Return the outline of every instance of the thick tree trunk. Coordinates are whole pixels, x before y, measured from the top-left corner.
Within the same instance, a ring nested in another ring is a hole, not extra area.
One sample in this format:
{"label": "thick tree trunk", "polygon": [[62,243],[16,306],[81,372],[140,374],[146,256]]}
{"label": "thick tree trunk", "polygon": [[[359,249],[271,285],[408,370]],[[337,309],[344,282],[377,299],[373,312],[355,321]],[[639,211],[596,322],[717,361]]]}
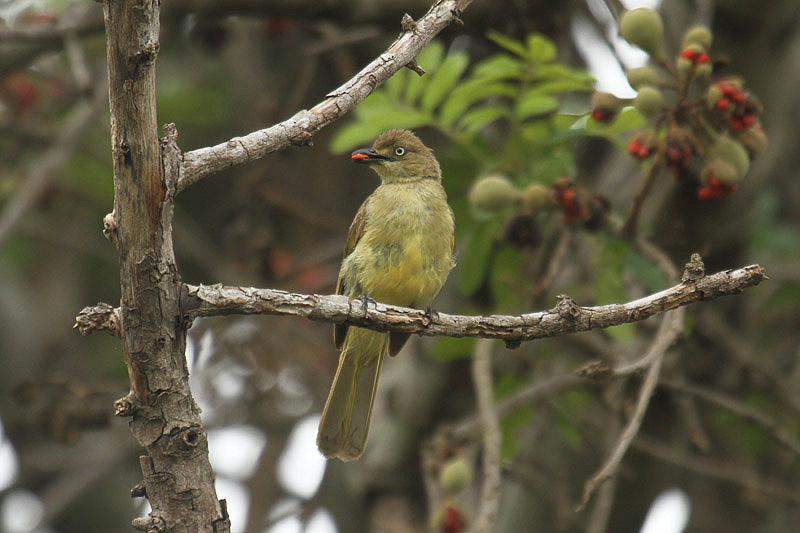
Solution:
{"label": "thick tree trunk", "polygon": [[144,480],[133,495],[146,495],[152,507],[151,516],[134,520],[134,528],[148,531],[205,532],[230,530],[227,513],[216,497],[213,472],[208,459],[206,436],[201,424],[198,409],[190,393],[185,359],[186,327],[180,319],[179,304],[180,280],[175,263],[171,233],[174,195],[177,173],[164,168],[157,124],[155,92],[155,61],[158,53],[159,4],[157,0],[107,0],[104,7],[107,44],[115,196],[113,213],[106,218],[106,234],[117,246],[120,261],[121,299],[117,330],[122,342],[131,384],[129,396],[117,402],[117,414],[131,416],[130,430],[148,454],[141,458]]}

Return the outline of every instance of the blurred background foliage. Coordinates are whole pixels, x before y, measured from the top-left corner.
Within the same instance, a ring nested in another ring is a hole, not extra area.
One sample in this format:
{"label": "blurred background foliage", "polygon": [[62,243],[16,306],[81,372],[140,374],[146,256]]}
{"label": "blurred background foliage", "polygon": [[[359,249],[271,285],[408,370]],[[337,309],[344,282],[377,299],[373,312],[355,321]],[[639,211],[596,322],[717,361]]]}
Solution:
{"label": "blurred background foliage", "polygon": [[[585,197],[607,199],[606,215],[624,217],[645,172],[623,149],[644,119],[631,108],[608,126],[588,119],[590,88],[623,76],[616,59],[597,68],[586,47],[630,61],[636,54],[621,44],[612,18],[618,2],[475,2],[463,15],[465,25],[450,27],[417,58],[425,76],[404,69],[342,120],[319,133],[312,148],[294,148],[203,181],[181,194],[176,204],[175,247],[183,280],[332,293],[349,221],[378,181],[368,171],[354,169],[346,154],[389,127],[412,127],[437,154],[457,223],[458,266],[434,307],[450,313],[516,313],[551,308],[557,294],[570,294],[581,306],[626,301],[666,287],[661,272],[612,231],[571,223],[555,208],[529,214],[515,207],[488,212],[470,204],[470,189],[480,177],[503,175],[520,191],[535,183],[551,188],[566,174]],[[100,334],[82,338],[70,328],[82,306],[119,300],[118,257],[100,230],[113,201],[101,7],[97,2],[10,0],[0,3],[0,360],[0,529],[15,531],[129,531],[128,520],[144,512],[141,500],[128,500],[128,490],[139,482],[138,450],[123,421],[112,418],[112,401],[128,392],[118,340]],[[770,140],[736,194],[700,203],[691,190],[665,177],[654,183],[639,229],[680,267],[694,251],[702,254],[709,272],[760,262],[771,280],[742,295],[689,308],[684,334],[667,356],[662,381],[616,483],[607,531],[637,531],[657,494],[678,486],[692,503],[688,531],[791,531],[798,522],[800,379],[800,181],[800,153],[794,146],[800,79],[800,14],[791,0],[769,3],[666,0],[661,7],[669,53],[677,53],[682,31],[694,21],[710,24],[714,46],[765,105],[761,119]],[[313,427],[337,363],[328,326],[278,317],[234,317],[196,322],[190,333],[191,384],[204,411],[221,497],[228,499],[235,531],[331,531],[385,531],[393,523],[402,531],[424,531],[431,514],[424,490],[431,448],[464,458],[477,467],[473,395],[468,362],[476,343],[469,339],[417,339],[385,365],[367,455],[357,463],[324,465],[314,456]],[[158,121],[176,123],[182,150],[208,146],[275,123],[313,105],[382,51],[397,34],[403,11],[421,17],[428,1],[316,2],[176,0],[163,5],[158,77]],[[574,378],[574,370],[591,361],[631,362],[645,351],[658,323],[653,321],[530,343],[512,351],[494,345],[497,402],[528,396],[503,418],[504,496],[497,531],[599,531],[594,511],[574,513],[584,482],[600,466],[629,415],[640,381],[636,376],[599,384]]]}

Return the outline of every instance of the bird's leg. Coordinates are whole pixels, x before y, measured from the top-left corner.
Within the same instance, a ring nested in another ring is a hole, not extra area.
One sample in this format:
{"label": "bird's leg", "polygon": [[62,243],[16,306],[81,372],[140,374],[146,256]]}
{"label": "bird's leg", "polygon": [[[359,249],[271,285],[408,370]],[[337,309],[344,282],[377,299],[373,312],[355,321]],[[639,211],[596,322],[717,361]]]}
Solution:
{"label": "bird's leg", "polygon": [[362,304],[364,308],[364,316],[366,317],[368,313],[368,308],[370,304],[374,307],[377,307],[377,301],[372,297],[362,293],[357,298]]}
{"label": "bird's leg", "polygon": [[424,308],[424,312],[425,316],[426,317],[428,322],[427,325],[429,326],[433,321],[438,320],[439,316],[438,312],[436,310],[429,306],[428,306]]}

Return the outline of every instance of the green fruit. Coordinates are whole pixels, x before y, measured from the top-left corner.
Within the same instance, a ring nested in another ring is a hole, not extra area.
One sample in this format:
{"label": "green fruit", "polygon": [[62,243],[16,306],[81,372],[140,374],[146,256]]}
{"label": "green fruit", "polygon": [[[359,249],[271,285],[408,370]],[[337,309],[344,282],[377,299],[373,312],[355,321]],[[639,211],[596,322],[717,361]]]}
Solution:
{"label": "green fruit", "polygon": [[754,157],[763,151],[766,147],[768,143],[768,139],[762,127],[758,123],[742,132],[738,135],[738,139],[747,150],[751,157]]}
{"label": "green fruit", "polygon": [[706,162],[702,169],[701,174],[707,182],[712,174],[721,184],[730,186],[734,185],[741,181],[741,177],[734,166],[718,158],[712,158]]}
{"label": "green fruit", "polygon": [[[712,158],[716,158],[735,168],[736,174],[734,183],[742,179],[749,169],[750,159],[746,149],[740,142],[725,135],[721,135],[716,140],[709,152]],[[723,181],[722,177],[718,177],[723,183],[730,184]]]}
{"label": "green fruit", "polygon": [[543,206],[551,201],[551,189],[543,184],[535,183],[528,186],[522,193],[522,201],[524,206],[531,211],[535,212]]}
{"label": "green fruit", "polygon": [[521,200],[522,192],[505,177],[500,175],[491,175],[482,178],[475,182],[470,191],[468,196],[471,203],[476,207],[483,210],[491,212],[497,212],[503,209],[517,204]]}
{"label": "green fruit", "polygon": [[639,8],[634,10],[626,11],[622,16],[620,22],[620,33],[627,41],[639,47],[657,59],[663,59],[663,25],[661,17],[656,11],[646,8]]}
{"label": "green fruit", "polygon": [[683,57],[679,57],[676,61],[676,65],[680,79],[685,80],[689,77],[692,72],[694,65],[692,61],[688,59]]}
{"label": "green fruit", "polygon": [[662,92],[654,87],[645,85],[640,88],[633,102],[634,107],[645,117],[652,117],[662,113],[664,104]]}
{"label": "green fruit", "polygon": [[636,90],[645,85],[658,86],[662,81],[662,80],[658,73],[652,68],[647,66],[638,67],[627,70],[626,74],[629,84]]}
{"label": "green fruit", "polygon": [[593,109],[598,109],[605,112],[611,112],[616,113],[621,109],[623,102],[621,99],[611,93],[599,91],[595,91],[592,95],[591,103]]}
{"label": "green fruit", "polygon": [[445,463],[442,467],[439,474],[439,482],[443,492],[450,495],[456,494],[469,487],[472,482],[473,474],[472,469],[468,462],[461,456],[456,456]]}
{"label": "green fruit", "polygon": [[722,98],[724,94],[717,84],[713,84],[709,86],[706,92],[705,98],[707,107],[710,109],[715,109],[718,101]]}
{"label": "green fruit", "polygon": [[710,63],[701,63],[696,65],[694,73],[695,77],[702,79],[709,78],[712,72],[713,68]]}
{"label": "green fruit", "polygon": [[687,29],[682,38],[682,43],[684,47],[691,44],[697,44],[703,47],[704,50],[709,50],[712,43],[712,33],[708,27],[701,25],[696,25]]}

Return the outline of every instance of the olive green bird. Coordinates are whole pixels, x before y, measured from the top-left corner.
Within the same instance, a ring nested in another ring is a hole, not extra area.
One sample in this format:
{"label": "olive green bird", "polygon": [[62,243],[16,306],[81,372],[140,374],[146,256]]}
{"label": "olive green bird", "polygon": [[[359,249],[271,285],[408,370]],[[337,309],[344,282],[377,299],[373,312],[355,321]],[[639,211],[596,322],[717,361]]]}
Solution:
{"label": "olive green bird", "polygon": [[[350,227],[335,292],[352,298],[367,297],[383,303],[414,308],[427,308],[440,290],[454,264],[454,217],[441,184],[441,169],[431,150],[409,130],[389,130],[380,135],[370,149],[361,149],[352,153],[352,161],[370,165],[382,180],[380,186],[364,201]],[[377,385],[384,354],[396,355],[410,337],[408,333],[383,333],[361,328],[335,325],[334,342],[340,353],[337,371],[321,419],[317,439],[318,448],[325,455],[347,461],[358,458],[365,448]]]}

